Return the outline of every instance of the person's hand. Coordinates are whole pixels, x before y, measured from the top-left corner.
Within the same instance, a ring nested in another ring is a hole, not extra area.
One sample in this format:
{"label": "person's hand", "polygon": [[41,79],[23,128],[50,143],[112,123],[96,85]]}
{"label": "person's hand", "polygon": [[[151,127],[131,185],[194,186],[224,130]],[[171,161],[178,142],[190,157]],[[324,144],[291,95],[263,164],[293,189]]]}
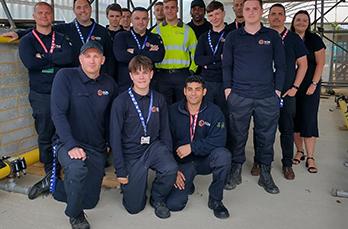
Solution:
{"label": "person's hand", "polygon": [[284,93],[283,97],[282,95],[283,98],[287,96],[292,97],[294,97],[296,95],[297,91],[298,90],[294,87],[293,87],[289,89]]}
{"label": "person's hand", "polygon": [[179,147],[178,147],[176,151],[179,158],[181,159],[187,156],[191,153],[191,148],[190,144],[185,144],[187,145],[183,145]]}
{"label": "person's hand", "polygon": [[86,155],[85,151],[81,148],[77,147],[74,147],[74,148],[68,151],[68,154],[71,159],[75,159],[84,161],[87,158]]}
{"label": "person's hand", "polygon": [[17,33],[13,31],[9,31],[11,32],[6,32],[0,35],[0,36],[4,37],[8,37],[10,38],[9,42],[11,42],[17,40],[19,37]]}
{"label": "person's hand", "polygon": [[178,171],[177,174],[176,181],[174,185],[175,187],[176,188],[180,190],[184,190],[185,188],[185,178],[184,174],[180,171]]}
{"label": "person's hand", "polygon": [[127,51],[128,52],[132,54],[134,54],[134,48],[128,48]]}
{"label": "person's hand", "polygon": [[275,90],[276,95],[280,98],[281,96],[281,91],[277,90]]}
{"label": "person's hand", "polygon": [[312,83],[312,85],[311,83],[307,90],[306,95],[311,95],[315,92],[317,85],[316,85]]}
{"label": "person's hand", "polygon": [[226,88],[224,92],[225,94],[225,99],[227,100],[228,97],[232,90],[230,89],[232,88],[227,88],[227,90]]}
{"label": "person's hand", "polygon": [[128,184],[128,178],[126,177],[117,177],[117,181],[121,184],[124,185]]}
{"label": "person's hand", "polygon": [[149,51],[158,51],[159,50],[159,46],[157,45],[150,45],[150,47]]}

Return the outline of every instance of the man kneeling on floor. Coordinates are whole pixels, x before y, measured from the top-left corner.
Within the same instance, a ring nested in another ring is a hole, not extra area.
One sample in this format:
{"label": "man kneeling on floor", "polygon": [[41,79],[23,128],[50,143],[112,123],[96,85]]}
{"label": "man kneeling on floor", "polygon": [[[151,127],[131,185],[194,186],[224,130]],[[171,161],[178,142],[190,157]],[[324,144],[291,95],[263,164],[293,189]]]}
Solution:
{"label": "man kneeling on floor", "polygon": [[177,170],[177,165],[171,152],[172,146],[167,106],[164,97],[156,91],[150,90],[150,84],[153,74],[153,67],[152,62],[148,57],[142,56],[134,56],[129,63],[129,69],[130,75],[133,85],[126,91],[122,93],[114,100],[111,111],[110,132],[110,141],[112,149],[117,178],[121,185],[123,193],[123,204],[127,211],[132,214],[138,213],[145,208],[148,171],[150,168],[156,172],[156,176],[152,186],[150,203],[155,209],[155,214],[160,218],[169,218],[170,212],[165,203],[165,200],[175,182]]}
{"label": "man kneeling on floor", "polygon": [[166,201],[168,208],[173,211],[177,211],[181,210],[185,207],[188,200],[188,195],[194,191],[193,181],[196,175],[207,175],[212,173],[213,179],[209,189],[209,196],[208,207],[213,210],[216,217],[221,219],[229,217],[229,212],[222,203],[224,186],[227,175],[230,170],[231,156],[230,152],[224,148],[226,140],[226,133],[224,116],[221,110],[214,104],[204,100],[204,97],[207,91],[205,84],[202,78],[198,76],[190,76],[185,83],[184,94],[186,98],[180,102],[172,105],[169,110],[174,149],[176,158],[179,164],[175,186]]}
{"label": "man kneeling on floor", "polygon": [[51,105],[52,119],[56,127],[58,137],[57,154],[58,160],[64,171],[64,181],[60,180],[57,181],[53,195],[54,199],[68,203],[64,213],[70,218],[70,223],[73,229],[90,229],[89,224],[84,215],[84,209],[91,209],[95,207],[99,200],[106,156],[106,134],[108,131],[108,119],[111,106],[113,100],[116,96],[118,91],[116,84],[111,77],[100,73],[100,69],[105,60],[103,53],[103,48],[97,41],[89,41],[81,47],[79,58],[81,67],[63,69],[58,72],[53,83],[51,101]]}

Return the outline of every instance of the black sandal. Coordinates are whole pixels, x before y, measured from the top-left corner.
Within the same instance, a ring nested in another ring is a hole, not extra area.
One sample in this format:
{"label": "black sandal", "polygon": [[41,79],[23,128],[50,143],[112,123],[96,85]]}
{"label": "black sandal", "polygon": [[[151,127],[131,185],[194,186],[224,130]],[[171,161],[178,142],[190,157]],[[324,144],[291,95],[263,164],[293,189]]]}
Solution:
{"label": "black sandal", "polygon": [[[298,150],[296,153],[295,158],[293,160],[293,164],[296,165],[300,164],[301,161],[304,161],[306,156],[305,155],[303,151]],[[301,155],[300,159],[297,159],[297,155],[300,154],[301,154]]]}
{"label": "black sandal", "polygon": [[317,173],[318,171],[317,167],[315,166],[310,166],[309,168],[309,165],[308,160],[312,160],[314,161],[316,160],[312,157],[307,157],[306,163],[307,171],[310,173]]}

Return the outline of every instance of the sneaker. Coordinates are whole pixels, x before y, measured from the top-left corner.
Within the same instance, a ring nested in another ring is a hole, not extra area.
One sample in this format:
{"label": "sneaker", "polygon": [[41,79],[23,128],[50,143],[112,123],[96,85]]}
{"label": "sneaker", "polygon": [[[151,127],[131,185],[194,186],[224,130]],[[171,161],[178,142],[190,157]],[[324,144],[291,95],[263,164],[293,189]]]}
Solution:
{"label": "sneaker", "polygon": [[170,216],[170,211],[167,207],[164,202],[161,201],[155,202],[151,199],[150,200],[150,204],[155,210],[155,215],[160,218],[162,219],[169,218]]}
{"label": "sneaker", "polygon": [[28,194],[28,198],[32,200],[43,194],[45,194],[49,192],[50,184],[50,180],[52,175],[52,171],[49,171],[44,178],[35,184],[31,187],[30,188]]}
{"label": "sneaker", "polygon": [[74,217],[70,217],[69,221],[72,227],[72,229],[90,229],[90,225],[85,217],[85,213],[83,212],[81,212],[80,215],[75,218]]}

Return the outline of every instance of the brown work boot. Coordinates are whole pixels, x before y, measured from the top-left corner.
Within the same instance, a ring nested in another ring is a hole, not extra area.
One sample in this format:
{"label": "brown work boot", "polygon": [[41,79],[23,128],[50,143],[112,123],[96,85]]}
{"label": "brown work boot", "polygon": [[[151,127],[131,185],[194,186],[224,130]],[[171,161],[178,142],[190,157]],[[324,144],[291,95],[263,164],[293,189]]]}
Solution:
{"label": "brown work boot", "polygon": [[284,177],[285,177],[285,179],[289,180],[293,180],[295,177],[294,171],[293,171],[292,167],[283,167],[282,169]]}
{"label": "brown work boot", "polygon": [[255,161],[251,170],[251,175],[254,176],[259,176],[260,174],[260,165],[257,163]]}

